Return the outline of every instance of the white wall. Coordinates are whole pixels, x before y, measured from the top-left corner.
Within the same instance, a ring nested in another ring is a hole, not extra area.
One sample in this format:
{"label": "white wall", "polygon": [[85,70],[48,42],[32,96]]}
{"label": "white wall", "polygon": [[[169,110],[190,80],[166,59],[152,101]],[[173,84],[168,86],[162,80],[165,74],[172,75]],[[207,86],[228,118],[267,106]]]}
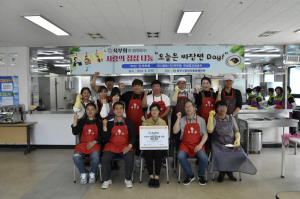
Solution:
{"label": "white wall", "polygon": [[[19,104],[25,104],[25,109],[28,110],[28,106],[30,105],[30,89],[29,84],[30,86],[29,69],[29,48],[27,47],[0,47],[0,53],[5,53],[6,59],[6,66],[0,66],[0,76],[18,76],[19,82]],[[9,64],[9,54],[11,53],[17,53],[18,55],[18,66],[14,66],[10,67]]]}

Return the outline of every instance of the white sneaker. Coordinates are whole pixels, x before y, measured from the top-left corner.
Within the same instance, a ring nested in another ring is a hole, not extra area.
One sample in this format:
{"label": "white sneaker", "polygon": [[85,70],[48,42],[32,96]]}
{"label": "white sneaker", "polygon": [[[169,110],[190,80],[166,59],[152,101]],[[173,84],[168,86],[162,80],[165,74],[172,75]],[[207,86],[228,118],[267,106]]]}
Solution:
{"label": "white sneaker", "polygon": [[133,184],[131,180],[127,181],[125,178],[125,183],[127,188],[132,188],[133,186]]}
{"label": "white sneaker", "polygon": [[136,167],[139,168],[140,168],[141,162],[141,161],[138,157],[135,161]]}
{"label": "white sneaker", "polygon": [[82,184],[86,184],[87,182],[87,173],[82,173],[80,177],[80,183]]}
{"label": "white sneaker", "polygon": [[110,185],[111,183],[112,185],[112,181],[110,180],[108,181],[104,181],[102,185],[102,189],[107,189]]}
{"label": "white sneaker", "polygon": [[89,172],[89,183],[91,184],[95,183],[95,179],[96,181],[95,177],[95,173],[91,172],[90,174]]}

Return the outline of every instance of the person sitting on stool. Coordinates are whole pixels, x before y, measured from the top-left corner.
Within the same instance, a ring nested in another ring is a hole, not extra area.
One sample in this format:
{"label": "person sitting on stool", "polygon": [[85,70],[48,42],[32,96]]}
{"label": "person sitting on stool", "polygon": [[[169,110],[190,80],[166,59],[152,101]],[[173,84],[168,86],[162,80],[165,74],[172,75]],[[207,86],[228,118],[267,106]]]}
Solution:
{"label": "person sitting on stool", "polygon": [[132,146],[134,145],[136,137],[134,126],[132,122],[128,119],[124,118],[123,115],[125,108],[124,103],[119,101],[113,104],[113,109],[115,116],[114,120],[107,122],[107,119],[103,120],[103,140],[110,140],[105,146],[102,158],[103,175],[104,181],[101,188],[105,189],[108,188],[111,183],[112,185],[111,176],[111,162],[114,157],[118,155],[123,157],[125,162],[125,181],[126,187],[130,188],[134,186],[133,185],[131,179],[131,175],[133,170],[134,164],[134,152]]}
{"label": "person sitting on stool", "polygon": [[196,115],[195,110],[195,106],[192,101],[189,100],[185,102],[184,106],[187,116],[181,118],[181,112],[177,113],[177,120],[173,128],[173,131],[176,135],[180,129],[182,133],[181,136],[181,141],[177,158],[178,158],[179,162],[187,176],[182,185],[189,185],[195,178],[190,165],[187,159],[188,156],[192,157],[196,156],[199,160],[198,179],[200,185],[206,185],[206,180],[204,179],[205,169],[208,163],[208,159],[205,150],[205,143],[208,137],[205,121],[202,117]]}
{"label": "person sitting on stool", "polygon": [[215,116],[215,111],[210,111],[209,116],[207,127],[208,133],[212,133],[211,149],[212,153],[212,157],[210,169],[210,174],[214,171],[219,171],[218,182],[223,182],[225,174],[233,181],[237,181],[232,172],[242,172],[254,175],[257,171],[256,169],[240,145],[240,135],[239,130],[234,117],[232,116],[226,115],[227,109],[227,105],[226,101],[221,100],[216,103],[217,115]]}

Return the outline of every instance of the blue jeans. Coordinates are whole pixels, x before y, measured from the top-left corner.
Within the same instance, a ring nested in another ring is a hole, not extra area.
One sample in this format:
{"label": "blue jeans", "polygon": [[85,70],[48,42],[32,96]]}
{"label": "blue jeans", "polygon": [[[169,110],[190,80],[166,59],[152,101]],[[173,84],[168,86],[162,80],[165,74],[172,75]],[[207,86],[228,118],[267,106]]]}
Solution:
{"label": "blue jeans", "polygon": [[83,173],[87,173],[87,171],[84,164],[83,158],[88,155],[90,156],[91,160],[91,167],[90,172],[96,173],[97,171],[97,166],[99,165],[100,155],[100,151],[93,151],[93,152],[89,154],[85,154],[80,152],[75,152],[73,156],[73,159],[74,163],[78,169],[81,174]]}
{"label": "blue jeans", "polygon": [[[187,152],[183,151],[179,151],[177,157],[181,166],[182,166],[184,171],[186,174],[187,175],[193,175],[193,173],[191,169],[191,167],[187,159],[188,155]],[[196,157],[199,159],[199,163],[198,176],[204,176],[205,172],[205,169],[208,163],[208,158],[205,152],[206,151],[201,150],[196,153]]]}

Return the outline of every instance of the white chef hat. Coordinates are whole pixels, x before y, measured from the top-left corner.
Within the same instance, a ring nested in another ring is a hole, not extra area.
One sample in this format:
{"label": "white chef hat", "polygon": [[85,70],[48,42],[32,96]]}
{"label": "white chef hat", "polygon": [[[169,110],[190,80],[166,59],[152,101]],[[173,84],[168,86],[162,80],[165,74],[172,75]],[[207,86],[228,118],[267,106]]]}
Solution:
{"label": "white chef hat", "polygon": [[178,84],[179,81],[183,81],[186,82],[186,79],[184,77],[180,77],[177,81]]}
{"label": "white chef hat", "polygon": [[234,81],[234,76],[230,74],[225,74],[223,80],[230,80]]}

